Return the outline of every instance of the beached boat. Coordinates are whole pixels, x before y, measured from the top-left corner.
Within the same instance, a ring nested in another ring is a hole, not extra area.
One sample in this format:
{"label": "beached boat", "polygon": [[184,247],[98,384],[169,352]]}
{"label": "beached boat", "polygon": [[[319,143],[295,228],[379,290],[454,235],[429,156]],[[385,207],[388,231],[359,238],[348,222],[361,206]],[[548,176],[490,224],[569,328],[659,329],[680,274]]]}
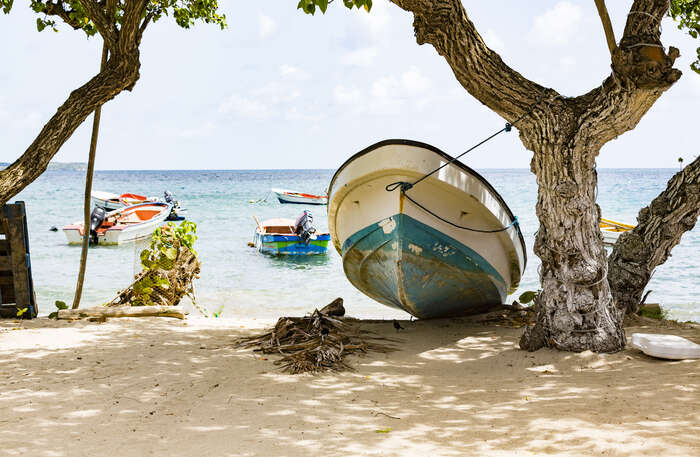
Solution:
{"label": "beached boat", "polygon": [[[517,288],[526,265],[526,247],[516,219],[503,199],[487,181],[473,170],[459,162],[446,165],[453,158],[431,145],[407,140],[386,140],[369,147],[353,156],[340,167],[333,177],[329,189],[329,228],[334,246],[342,257],[345,274],[353,285],[370,297],[385,305],[403,310],[419,318],[454,316],[482,312],[505,302],[507,296]],[[396,183],[416,181],[444,164],[442,169],[403,193]]]}
{"label": "beached boat", "polygon": [[302,204],[315,205],[326,205],[328,201],[328,197],[326,196],[316,195],[281,189],[272,188],[270,192],[274,193],[280,203]]}
{"label": "beached boat", "polygon": [[[149,202],[122,208],[107,213],[101,208],[94,208],[92,216],[90,231],[91,244],[113,245],[144,238],[150,237],[154,230],[166,221],[172,210],[172,204],[163,202]],[[83,222],[78,222],[62,227],[69,244],[80,244],[84,233]]]}
{"label": "beached boat", "polygon": [[622,223],[607,219],[601,218],[599,226],[601,232],[603,236],[603,244],[606,246],[613,246],[621,234],[635,228],[635,226],[633,225]]}
{"label": "beached boat", "polygon": [[157,197],[148,197],[141,195],[130,193],[117,194],[109,192],[99,191],[91,191],[91,200],[93,207],[100,207],[109,210],[115,210],[126,206],[130,206],[141,203],[157,201]]}
{"label": "beached boat", "polygon": [[[253,245],[260,253],[278,255],[314,255],[323,254],[327,252],[330,235],[326,233],[317,233],[310,223],[310,213],[306,212],[296,221],[292,219],[278,218],[266,220],[261,223],[256,220],[257,225],[254,237]],[[304,218],[308,213],[308,218]]]}

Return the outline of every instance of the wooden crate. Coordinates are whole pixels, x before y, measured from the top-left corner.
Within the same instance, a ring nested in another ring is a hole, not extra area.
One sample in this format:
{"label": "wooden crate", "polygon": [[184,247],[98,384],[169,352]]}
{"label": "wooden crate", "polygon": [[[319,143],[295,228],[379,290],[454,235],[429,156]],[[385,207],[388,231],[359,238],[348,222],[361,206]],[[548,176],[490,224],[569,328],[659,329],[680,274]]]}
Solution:
{"label": "wooden crate", "polygon": [[18,310],[28,308],[21,317],[30,319],[36,317],[37,313],[36,298],[32,280],[29,241],[24,202],[19,201],[14,204],[3,205],[0,217],[0,317],[16,317]]}

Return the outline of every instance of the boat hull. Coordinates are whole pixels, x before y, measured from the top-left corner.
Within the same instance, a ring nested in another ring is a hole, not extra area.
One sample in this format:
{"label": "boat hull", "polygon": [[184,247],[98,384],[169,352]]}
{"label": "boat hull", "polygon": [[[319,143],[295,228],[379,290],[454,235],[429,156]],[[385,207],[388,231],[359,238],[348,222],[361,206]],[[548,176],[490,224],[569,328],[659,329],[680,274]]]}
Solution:
{"label": "boat hull", "polygon": [[272,189],[272,191],[275,195],[280,203],[285,204],[294,204],[317,205],[327,205],[328,198],[324,196],[313,196],[291,191],[287,191],[280,189]]}
{"label": "boat hull", "polygon": [[403,310],[418,318],[446,317],[487,311],[495,304],[503,303],[507,295],[506,283],[497,271],[478,253],[456,240],[404,214],[396,214],[358,232],[346,240],[342,249],[343,265],[347,277],[354,286],[381,303]]}
{"label": "boat hull", "polygon": [[257,250],[262,253],[272,255],[321,255],[327,253],[330,236],[327,234],[313,235],[308,244],[304,243],[299,236],[295,235],[262,234],[257,230],[253,241]]}
{"label": "boat hull", "polygon": [[[173,206],[165,203],[156,203],[150,204],[146,203],[129,207],[114,211],[107,216],[117,213],[124,212],[141,207],[157,207],[162,208],[161,212],[151,219],[143,222],[132,224],[117,224],[103,231],[98,231],[98,245],[117,245],[150,237],[156,228],[164,224],[168,217]],[[77,222],[62,228],[69,244],[82,244],[83,236],[83,223]]]}
{"label": "boat hull", "polygon": [[[352,157],[335,173],[329,189],[329,228],[334,245],[342,257],[345,273],[352,284],[365,294],[385,305],[403,310],[419,318],[428,318],[466,315],[487,311],[503,303],[518,285],[526,264],[526,251],[523,238],[514,216],[501,197],[485,179],[461,163],[447,164],[452,158],[432,146],[407,140],[388,140],[372,146]],[[414,182],[431,171],[444,165],[439,172],[422,181],[404,194],[399,189],[387,192],[386,187],[398,182]]]}

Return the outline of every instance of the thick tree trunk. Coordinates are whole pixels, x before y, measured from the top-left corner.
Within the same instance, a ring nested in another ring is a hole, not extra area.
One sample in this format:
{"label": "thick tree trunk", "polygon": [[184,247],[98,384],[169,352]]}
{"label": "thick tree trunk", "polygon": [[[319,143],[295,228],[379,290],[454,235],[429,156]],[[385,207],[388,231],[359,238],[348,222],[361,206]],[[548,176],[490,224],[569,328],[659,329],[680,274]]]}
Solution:
{"label": "thick tree trunk", "polygon": [[606,276],[606,256],[599,229],[599,209],[595,202],[596,172],[590,165],[597,152],[586,150],[572,140],[569,144],[551,145],[535,152],[530,166],[538,181],[538,200],[536,208],[540,224],[536,237],[534,249],[542,262],[540,273],[542,290],[535,299],[536,325],[526,331],[521,340],[521,348],[533,351],[545,346],[570,351],[592,350],[598,352],[615,352],[625,347],[625,338],[621,323],[621,314],[614,308]]}
{"label": "thick tree trunk", "polygon": [[608,261],[609,267],[608,278],[617,307],[624,312],[631,313],[637,312],[643,292],[648,283],[655,268],[665,262],[670,255],[671,250],[679,243],[683,234],[694,227],[700,215],[700,158],[698,158],[670,179],[665,190],[654,199],[651,204],[639,211],[637,228],[629,232],[622,234],[616,243]]}
{"label": "thick tree trunk", "polygon": [[138,48],[133,48],[129,52],[112,55],[107,64],[106,68],[81,87],[72,92],[68,98],[47,123],[25,153],[9,166],[0,172],[0,205],[5,203],[32,182],[45,171],[50,161],[83,121],[97,108],[113,98],[125,89],[130,89],[138,79],[140,65]]}
{"label": "thick tree trunk", "polygon": [[611,41],[613,73],[600,86],[578,97],[563,97],[552,89],[546,89],[527,79],[504,63],[500,56],[487,47],[470,20],[460,0],[391,0],[398,6],[413,13],[416,39],[419,44],[430,43],[444,58],[465,90],[518,128],[523,145],[533,152],[532,170],[537,176],[539,187],[537,211],[541,226],[536,239],[535,251],[542,260],[542,292],[536,299],[537,324],[523,335],[520,346],[531,351],[546,346],[573,351],[589,350],[608,352],[623,349],[625,342],[620,315],[612,304],[610,291],[606,278],[607,264],[598,227],[599,212],[595,202],[595,157],[605,143],[632,129],[663,92],[680,78],[681,73],[671,67],[679,52],[673,47],[666,53],[660,41],[659,24],[668,9],[668,0],[635,0],[628,15],[624,35],[616,48]]}

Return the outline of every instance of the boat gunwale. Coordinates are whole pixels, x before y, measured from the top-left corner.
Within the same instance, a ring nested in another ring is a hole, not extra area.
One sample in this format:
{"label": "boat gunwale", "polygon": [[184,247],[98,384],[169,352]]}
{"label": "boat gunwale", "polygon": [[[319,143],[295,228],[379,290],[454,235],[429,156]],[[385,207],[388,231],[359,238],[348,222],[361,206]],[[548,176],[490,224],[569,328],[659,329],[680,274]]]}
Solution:
{"label": "boat gunwale", "polygon": [[[515,222],[516,218],[499,192],[482,176],[477,172],[468,166],[434,146],[419,141],[406,139],[385,139],[367,147],[349,157],[336,171],[331,179],[327,192],[330,206],[331,196],[334,182],[340,173],[351,163],[357,159],[375,150],[385,146],[396,145],[412,146],[420,148],[426,149],[442,157],[465,172],[473,176],[478,180],[490,191],[491,191],[511,219],[511,223]],[[521,274],[521,280],[527,265],[527,250],[523,234],[519,224],[516,224],[516,230],[521,244],[523,256],[523,266]]]}

